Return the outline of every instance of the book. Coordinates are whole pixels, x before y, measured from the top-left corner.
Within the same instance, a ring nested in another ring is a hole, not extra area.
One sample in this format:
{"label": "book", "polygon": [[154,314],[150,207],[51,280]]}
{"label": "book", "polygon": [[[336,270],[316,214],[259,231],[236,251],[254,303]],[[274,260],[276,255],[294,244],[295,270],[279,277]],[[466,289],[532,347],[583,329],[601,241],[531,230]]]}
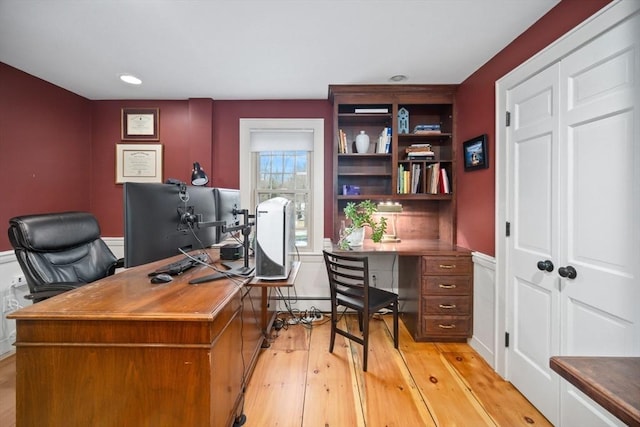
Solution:
{"label": "book", "polygon": [[419,124],[421,125],[416,125],[414,128],[414,134],[415,132],[424,131],[440,131],[441,129],[440,124]]}
{"label": "book", "polygon": [[360,114],[372,114],[385,113],[389,113],[388,108],[355,108],[353,113]]}
{"label": "book", "polygon": [[413,152],[407,154],[407,158],[411,159],[412,158],[422,158],[420,159],[429,158],[434,158],[436,153],[432,152]]}
{"label": "book", "polygon": [[420,178],[421,166],[418,164],[414,164],[412,168],[412,174],[411,178],[412,184],[411,193],[415,194],[418,193],[419,189]]}
{"label": "book", "polygon": [[446,194],[450,194],[451,193],[450,184],[449,182],[447,170],[443,168],[441,168],[441,173],[442,189],[442,193]]}

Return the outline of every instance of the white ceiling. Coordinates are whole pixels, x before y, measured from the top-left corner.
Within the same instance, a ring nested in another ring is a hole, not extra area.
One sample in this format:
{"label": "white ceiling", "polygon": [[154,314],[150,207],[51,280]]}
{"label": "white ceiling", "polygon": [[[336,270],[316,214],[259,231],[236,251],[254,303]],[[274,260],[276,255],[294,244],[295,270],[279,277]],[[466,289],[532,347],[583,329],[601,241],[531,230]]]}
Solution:
{"label": "white ceiling", "polygon": [[[411,84],[459,84],[559,2],[555,0],[87,0],[0,0],[0,61],[90,99],[182,99],[204,97],[219,100],[250,99],[326,99],[329,84],[388,84],[390,75],[405,74]],[[141,86],[126,85],[117,78],[123,73],[131,73],[144,80]]]}

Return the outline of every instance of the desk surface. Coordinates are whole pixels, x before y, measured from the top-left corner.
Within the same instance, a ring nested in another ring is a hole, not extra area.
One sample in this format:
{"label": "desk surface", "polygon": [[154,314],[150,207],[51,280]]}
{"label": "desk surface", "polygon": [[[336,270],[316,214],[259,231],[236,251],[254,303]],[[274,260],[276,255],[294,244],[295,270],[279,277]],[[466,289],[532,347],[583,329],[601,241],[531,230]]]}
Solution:
{"label": "desk surface", "polygon": [[336,251],[351,253],[360,253],[369,252],[397,254],[409,256],[436,255],[451,255],[470,254],[470,250],[437,240],[417,239],[403,239],[399,242],[384,242],[376,243],[369,239],[365,239],[363,246],[344,250],[339,249],[337,245],[333,244],[333,250]]}
{"label": "desk surface", "polygon": [[550,366],[553,370],[625,423],[634,426],[640,425],[640,357],[567,357],[555,356],[550,359]]}
{"label": "desk surface", "polygon": [[294,261],[291,266],[291,268],[287,279],[268,280],[264,279],[258,279],[254,276],[250,281],[248,285],[258,287],[290,287],[294,286],[295,282],[301,263],[300,261]]}
{"label": "desk surface", "polygon": [[[204,321],[214,318],[218,313],[248,279],[236,280],[223,279],[197,285],[190,285],[187,281],[211,271],[205,267],[195,267],[173,278],[171,282],[153,285],[148,278],[143,278],[146,271],[150,272],[161,266],[184,257],[178,256],[122,271],[114,275],[19,310],[11,314],[10,318],[23,319],[62,319],[139,320],[178,320],[187,321],[191,320]],[[217,259],[218,251],[213,249],[209,251],[213,259]]]}

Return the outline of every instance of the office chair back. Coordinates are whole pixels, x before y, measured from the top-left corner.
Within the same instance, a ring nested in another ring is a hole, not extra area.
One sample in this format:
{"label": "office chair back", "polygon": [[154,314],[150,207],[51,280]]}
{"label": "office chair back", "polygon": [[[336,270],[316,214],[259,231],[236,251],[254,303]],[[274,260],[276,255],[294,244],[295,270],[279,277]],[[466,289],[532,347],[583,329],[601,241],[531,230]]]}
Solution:
{"label": "office chair back", "polygon": [[[361,256],[349,256],[323,251],[330,286],[331,306],[331,327],[330,352],[333,352],[335,341],[335,335],[338,334],[363,345],[363,371],[367,371],[369,327],[369,322],[375,313],[384,308],[390,309],[393,314],[394,336],[394,347],[398,349],[398,294],[369,286],[369,275],[368,258]],[[338,328],[338,310],[340,306],[356,311],[358,315],[358,320],[361,336],[356,335],[346,330]]]}
{"label": "office chair back", "polygon": [[100,237],[100,228],[96,219],[92,214],[83,212],[54,213],[20,216],[9,219],[8,235],[19,264],[25,276],[30,292],[26,297],[36,302],[105,277],[114,273],[117,266],[121,265],[119,261]]}

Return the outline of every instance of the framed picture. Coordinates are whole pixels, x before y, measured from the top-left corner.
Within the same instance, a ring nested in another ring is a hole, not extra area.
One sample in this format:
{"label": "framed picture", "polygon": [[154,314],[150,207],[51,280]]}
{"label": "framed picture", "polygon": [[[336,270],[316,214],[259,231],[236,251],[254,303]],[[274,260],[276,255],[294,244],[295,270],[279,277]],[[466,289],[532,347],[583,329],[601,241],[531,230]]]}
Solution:
{"label": "framed picture", "polygon": [[464,168],[466,172],[468,171],[486,168],[488,167],[487,137],[488,135],[485,134],[463,142]]}
{"label": "framed picture", "polygon": [[116,183],[133,182],[158,183],[162,182],[162,144],[116,144]]}
{"label": "framed picture", "polygon": [[121,139],[124,141],[159,141],[159,108],[122,108],[121,129]]}

